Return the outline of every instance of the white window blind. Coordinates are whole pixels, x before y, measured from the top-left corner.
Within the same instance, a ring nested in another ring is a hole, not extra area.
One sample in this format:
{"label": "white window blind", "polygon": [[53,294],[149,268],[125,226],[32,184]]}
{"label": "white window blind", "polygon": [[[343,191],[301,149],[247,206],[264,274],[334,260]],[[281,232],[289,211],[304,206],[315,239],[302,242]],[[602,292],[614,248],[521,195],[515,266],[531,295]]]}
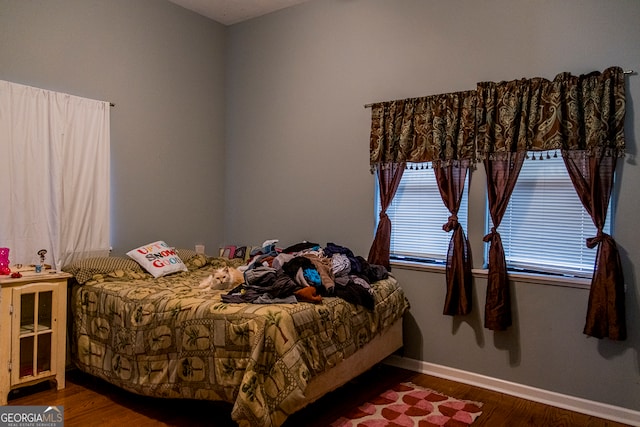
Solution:
{"label": "white window blind", "polygon": [[[506,211],[498,230],[502,239],[506,258],[509,268],[540,272],[590,277],[593,271],[596,249],[586,248],[586,239],[596,235],[596,229],[590,217],[582,205],[575,191],[560,154],[544,155],[540,161],[540,152],[534,161],[532,152],[530,158],[525,160]],[[611,233],[611,207],[609,207],[604,232]],[[487,233],[492,225],[490,217],[487,211]],[[488,243],[484,259],[488,259]]]}
{"label": "white window blind", "polygon": [[[412,165],[413,169],[405,170],[398,189],[390,207],[388,208],[387,213],[392,223],[391,243],[390,250],[392,258],[445,261],[452,232],[444,232],[442,227],[447,221],[450,214],[442,201],[433,170],[425,164]],[[463,196],[458,214],[458,218],[466,233],[468,204],[468,175]],[[376,227],[379,220],[380,204],[378,186],[376,182]]]}

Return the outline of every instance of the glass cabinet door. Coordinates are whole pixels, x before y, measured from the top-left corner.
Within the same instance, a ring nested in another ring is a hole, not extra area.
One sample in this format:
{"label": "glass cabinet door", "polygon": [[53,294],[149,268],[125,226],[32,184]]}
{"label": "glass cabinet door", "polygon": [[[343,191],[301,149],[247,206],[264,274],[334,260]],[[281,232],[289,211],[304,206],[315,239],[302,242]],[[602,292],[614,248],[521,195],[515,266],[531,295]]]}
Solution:
{"label": "glass cabinet door", "polygon": [[54,346],[54,311],[56,294],[52,285],[45,283],[36,283],[27,285],[14,289],[13,300],[14,320],[18,320],[17,325],[18,333],[14,335],[16,341],[11,344],[16,347],[12,354],[12,378],[14,383],[29,381],[44,376],[51,375],[55,357]]}

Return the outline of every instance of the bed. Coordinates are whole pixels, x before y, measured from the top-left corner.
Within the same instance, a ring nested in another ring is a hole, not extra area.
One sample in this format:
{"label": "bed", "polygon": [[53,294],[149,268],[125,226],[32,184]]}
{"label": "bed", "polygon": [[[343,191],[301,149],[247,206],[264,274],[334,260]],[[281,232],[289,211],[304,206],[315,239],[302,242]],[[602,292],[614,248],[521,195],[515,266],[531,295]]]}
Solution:
{"label": "bed", "polygon": [[187,269],[155,279],[131,259],[120,257],[82,260],[64,268],[74,276],[70,305],[72,362],[81,370],[134,393],[163,398],[203,399],[229,402],[233,405],[231,417],[241,426],[279,426],[293,413],[359,375],[397,350],[402,346],[402,317],[409,304],[393,275],[370,284],[370,292],[375,303],[369,308],[344,298],[323,296],[321,302],[276,303],[260,304],[223,301],[231,290],[203,290],[198,286],[219,267],[227,265],[240,266],[242,260],[210,257],[187,250],[177,250]]}

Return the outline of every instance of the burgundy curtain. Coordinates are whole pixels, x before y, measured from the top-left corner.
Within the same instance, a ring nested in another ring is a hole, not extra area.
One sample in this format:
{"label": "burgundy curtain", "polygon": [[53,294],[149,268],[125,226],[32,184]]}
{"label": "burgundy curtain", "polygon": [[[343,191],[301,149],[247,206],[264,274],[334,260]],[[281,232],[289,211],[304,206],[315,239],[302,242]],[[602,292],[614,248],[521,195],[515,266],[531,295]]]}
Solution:
{"label": "burgundy curtain", "polygon": [[405,168],[405,163],[390,163],[386,165],[378,165],[377,172],[381,205],[380,218],[374,239],[368,255],[368,262],[374,264],[383,265],[390,271],[390,255],[391,223],[386,212],[394,197],[398,187]]}
{"label": "burgundy curtain", "polygon": [[599,338],[607,337],[613,340],[626,340],[626,334],[624,279],[622,265],[614,237],[602,232],[613,186],[617,158],[624,155],[625,148],[624,125],[626,109],[624,72],[618,67],[611,67],[601,72],[596,72],[572,78],[565,86],[566,100],[568,115],[569,141],[573,141],[563,152],[564,161],[578,196],[597,229],[597,235],[587,240],[587,247],[597,249],[584,330],[585,334]]}
{"label": "burgundy curtain", "polygon": [[478,142],[485,164],[489,210],[493,225],[492,230],[482,239],[489,243],[488,276],[485,306],[485,328],[498,331],[507,329],[512,323],[509,281],[504,250],[500,234],[497,230],[503,217],[526,155],[528,143],[544,108],[538,108],[547,96],[542,79],[521,80],[500,83],[486,82],[478,84]]}
{"label": "burgundy curtain", "polygon": [[485,327],[491,330],[505,330],[512,324],[509,282],[504,251],[500,235],[497,231],[507,206],[525,157],[526,152],[515,152],[513,153],[505,153],[494,158],[485,160],[485,166],[487,178],[487,189],[490,213],[493,224],[491,231],[482,239],[486,242],[490,242],[488,279],[486,296],[485,315]]}
{"label": "burgundy curtain", "polygon": [[625,146],[624,125],[626,108],[624,71],[619,67],[611,67],[601,72],[595,72],[579,76],[564,75],[558,79],[558,90],[563,93],[563,158],[575,189],[585,209],[590,215],[597,230],[597,235],[587,240],[587,247],[597,249],[584,330],[585,334],[599,338],[607,337],[614,340],[626,340],[626,334],[624,279],[622,265],[614,237],[602,232],[613,186],[617,158],[624,156]]}
{"label": "burgundy curtain", "polygon": [[447,232],[453,231],[447,254],[446,273],[446,294],[443,315],[464,315],[470,313],[472,308],[472,275],[471,271],[472,265],[470,245],[462,227],[459,223],[457,215],[459,208],[469,167],[467,162],[433,169],[443,202],[451,214],[447,223],[443,225],[443,230]]}
{"label": "burgundy curtain", "polygon": [[607,337],[614,340],[625,340],[626,336],[624,282],[619,254],[614,238],[603,232],[610,196],[613,186],[613,179],[617,158],[612,156],[589,157],[583,152],[564,152],[563,156],[567,169],[581,202],[591,217],[597,229],[597,235],[587,240],[587,247],[592,248],[597,247],[595,265],[591,285],[584,333],[599,338]]}

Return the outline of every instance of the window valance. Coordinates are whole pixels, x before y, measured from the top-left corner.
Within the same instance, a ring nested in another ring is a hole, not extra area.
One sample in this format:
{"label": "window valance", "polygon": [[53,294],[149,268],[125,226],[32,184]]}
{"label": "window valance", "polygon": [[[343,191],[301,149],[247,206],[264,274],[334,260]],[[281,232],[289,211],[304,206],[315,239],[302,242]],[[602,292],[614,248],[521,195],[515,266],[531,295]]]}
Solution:
{"label": "window valance", "polygon": [[552,80],[537,78],[498,82],[479,82],[475,90],[375,103],[371,105],[370,166],[372,171],[379,165],[412,162],[432,162],[435,167],[459,163],[474,163],[501,153],[512,152],[557,150],[581,150],[590,155],[623,156],[625,152],[624,128],[625,106],[624,71],[619,67],[610,67],[604,71],[575,76],[568,73],[560,73]]}
{"label": "window valance", "polygon": [[560,150],[570,151],[579,150],[584,151],[590,156],[623,156],[625,152],[624,126],[625,102],[624,71],[618,67],[611,67],[601,73],[597,72],[575,77],[569,73],[558,74],[552,81],[542,78],[524,79],[498,83],[488,82],[477,83],[478,106],[477,113],[478,139],[478,151],[482,157],[492,157],[499,153],[514,152]]}
{"label": "window valance", "polygon": [[431,162],[435,165],[443,166],[462,161],[471,161],[475,159],[476,105],[476,91],[460,92],[372,104],[372,119],[370,145],[370,164],[373,171],[377,165],[411,162],[419,163]]}

